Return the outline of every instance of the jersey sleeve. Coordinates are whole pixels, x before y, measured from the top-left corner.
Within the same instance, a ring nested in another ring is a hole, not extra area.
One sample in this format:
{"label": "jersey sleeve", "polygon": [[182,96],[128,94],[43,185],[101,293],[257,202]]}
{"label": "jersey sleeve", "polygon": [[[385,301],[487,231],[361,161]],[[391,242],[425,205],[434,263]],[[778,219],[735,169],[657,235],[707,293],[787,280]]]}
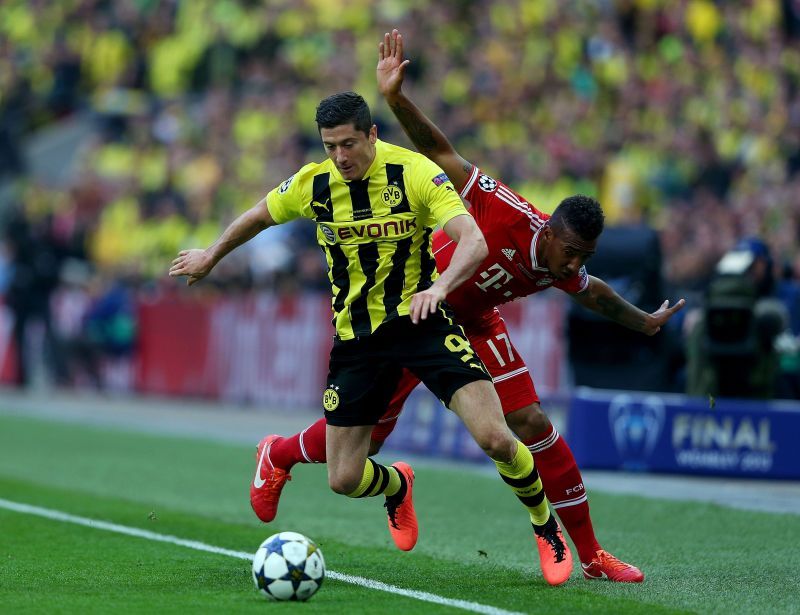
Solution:
{"label": "jersey sleeve", "polygon": [[501,183],[482,172],[476,165],[472,165],[472,170],[468,179],[460,194],[470,205],[476,213],[485,207],[489,207],[496,198],[496,194]]}
{"label": "jersey sleeve", "polygon": [[450,220],[458,215],[469,214],[449,178],[435,163],[420,155],[414,168],[412,188],[417,201],[429,210],[428,224],[443,227]]}
{"label": "jersey sleeve", "polygon": [[589,276],[586,270],[585,266],[581,266],[578,272],[573,276],[564,280],[558,280],[552,285],[570,294],[576,294],[585,291],[589,283]]}
{"label": "jersey sleeve", "polygon": [[267,194],[266,199],[266,205],[272,218],[278,225],[302,217],[313,218],[313,212],[308,198],[304,198],[302,182],[299,176],[300,172],[287,179]]}

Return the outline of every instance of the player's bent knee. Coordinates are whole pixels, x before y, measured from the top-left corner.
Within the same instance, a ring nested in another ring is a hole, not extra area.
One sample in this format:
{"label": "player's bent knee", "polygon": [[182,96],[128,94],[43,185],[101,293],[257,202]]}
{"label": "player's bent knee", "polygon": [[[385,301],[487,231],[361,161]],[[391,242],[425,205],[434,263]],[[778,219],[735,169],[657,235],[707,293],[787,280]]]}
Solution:
{"label": "player's bent knee", "polygon": [[526,441],[535,438],[547,430],[550,426],[550,420],[542,410],[539,404],[536,403],[510,413],[506,417],[507,424],[521,440]]}
{"label": "player's bent knee", "polygon": [[348,495],[354,492],[359,486],[362,476],[354,474],[350,475],[344,474],[337,474],[335,475],[329,474],[329,485],[331,490],[338,494],[344,495]]}
{"label": "player's bent knee", "polygon": [[475,439],[478,444],[490,458],[500,461],[510,461],[513,457],[516,450],[516,442],[509,432],[505,430],[492,430],[480,435]]}

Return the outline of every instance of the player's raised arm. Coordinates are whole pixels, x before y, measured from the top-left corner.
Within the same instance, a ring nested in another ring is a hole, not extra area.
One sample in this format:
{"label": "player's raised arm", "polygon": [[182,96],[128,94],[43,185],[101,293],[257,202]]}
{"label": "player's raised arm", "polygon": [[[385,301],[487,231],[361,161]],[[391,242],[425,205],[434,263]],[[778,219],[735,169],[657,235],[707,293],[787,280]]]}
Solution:
{"label": "player's raised arm", "polygon": [[466,184],[473,166],[458,154],[441,130],[403,93],[401,88],[406,68],[410,61],[403,58],[403,36],[395,29],[391,34],[386,33],[383,40],[379,45],[379,58],[376,71],[379,91],[385,99],[407,135],[419,152],[433,161],[443,169],[459,192]]}
{"label": "player's raised arm", "polygon": [[623,298],[602,280],[589,275],[589,284],[583,292],[572,295],[573,299],[581,305],[618,323],[633,330],[649,335],[655,335],[661,328],[673,315],[684,307],[685,300],[681,299],[670,307],[669,300],[665,300],[658,310],[650,314],[640,309]]}
{"label": "player's raised arm", "polygon": [[214,244],[206,249],[192,249],[180,251],[178,257],[173,260],[169,273],[170,277],[187,276],[187,285],[191,285],[208,275],[216,264],[226,255],[234,249],[251,239],[262,231],[275,223],[265,203],[263,198],[259,203],[239,216],[231,223]]}

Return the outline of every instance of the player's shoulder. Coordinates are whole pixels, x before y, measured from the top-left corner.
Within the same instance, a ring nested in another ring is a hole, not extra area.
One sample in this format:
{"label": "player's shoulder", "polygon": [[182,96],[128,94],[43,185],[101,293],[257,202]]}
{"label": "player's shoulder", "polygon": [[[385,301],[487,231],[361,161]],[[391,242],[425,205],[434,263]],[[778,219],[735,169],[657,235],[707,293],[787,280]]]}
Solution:
{"label": "player's shoulder", "polygon": [[288,192],[295,193],[303,193],[311,191],[314,183],[314,178],[320,175],[330,173],[333,167],[331,161],[327,160],[322,162],[313,162],[306,164],[285,180],[278,186],[277,190],[278,194],[284,194]]}
{"label": "player's shoulder", "polygon": [[489,203],[501,202],[513,209],[530,217],[535,217],[543,221],[547,220],[550,216],[536,207],[533,202],[500,180],[481,169],[477,165],[473,165],[469,178],[460,195],[472,202],[478,201]]}
{"label": "player's shoulder", "polygon": [[313,178],[319,175],[332,172],[331,171],[335,168],[331,160],[327,159],[321,162],[314,162],[308,163],[299,169],[294,176],[301,182],[313,181]]}
{"label": "player's shoulder", "polygon": [[399,164],[412,168],[427,167],[434,164],[422,154],[388,142],[378,140],[376,144],[377,153],[381,158],[382,162],[389,164]]}

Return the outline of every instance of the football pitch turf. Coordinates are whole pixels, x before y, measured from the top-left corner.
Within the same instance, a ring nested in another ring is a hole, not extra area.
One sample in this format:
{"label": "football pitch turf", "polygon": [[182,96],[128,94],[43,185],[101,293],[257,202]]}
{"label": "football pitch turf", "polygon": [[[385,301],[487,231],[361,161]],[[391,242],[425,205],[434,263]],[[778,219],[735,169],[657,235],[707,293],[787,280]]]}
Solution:
{"label": "football pitch turf", "polygon": [[[647,578],[641,586],[582,580],[578,562],[571,581],[553,589],[541,577],[525,512],[500,480],[475,470],[417,464],[415,496],[421,539],[412,553],[397,552],[389,537],[381,499],[349,500],[328,491],[324,466],[297,466],[285,490],[276,522],[261,525],[248,506],[248,485],[254,470],[254,447],[0,415],[0,612],[96,613],[251,612],[354,613],[555,613],[799,612],[800,596],[794,573],[800,568],[800,516],[735,510],[711,504],[680,502],[591,492],[592,514],[600,542],[613,553],[643,568]],[[284,530],[299,531],[317,541],[324,554],[330,576],[309,603],[268,603],[253,588],[248,557],[269,534]]]}

